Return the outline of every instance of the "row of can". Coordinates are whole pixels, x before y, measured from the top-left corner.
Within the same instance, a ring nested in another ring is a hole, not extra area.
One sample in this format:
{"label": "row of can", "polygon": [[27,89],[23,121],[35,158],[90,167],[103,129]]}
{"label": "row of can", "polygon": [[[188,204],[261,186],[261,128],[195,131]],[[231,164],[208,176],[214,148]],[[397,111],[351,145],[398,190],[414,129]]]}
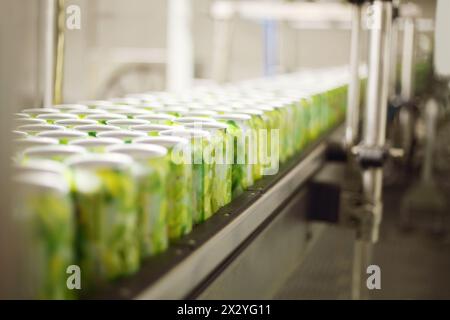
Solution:
{"label": "row of can", "polygon": [[15,115],[15,180],[18,190],[15,211],[27,237],[26,256],[33,261],[34,271],[27,274],[30,294],[39,298],[75,298],[77,292],[68,285],[67,267],[79,266],[81,273],[81,286],[88,293],[102,285],[138,271],[142,260],[165,251],[172,242],[190,233],[193,227],[205,221],[264,176],[276,174],[280,165],[296,154],[344,117],[348,74],[344,69],[328,69],[244,82],[232,85],[200,87],[184,93],[151,92],[102,101],[91,101],[40,108],[28,108]]}

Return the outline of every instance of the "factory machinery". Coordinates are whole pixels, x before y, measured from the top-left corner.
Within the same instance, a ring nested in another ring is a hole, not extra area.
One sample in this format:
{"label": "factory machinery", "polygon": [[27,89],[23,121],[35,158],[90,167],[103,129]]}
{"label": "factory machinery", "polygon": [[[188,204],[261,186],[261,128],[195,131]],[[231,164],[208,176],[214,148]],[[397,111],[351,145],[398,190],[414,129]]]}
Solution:
{"label": "factory machinery", "polygon": [[[280,167],[271,174],[258,174],[254,182],[243,184],[242,191],[232,194],[232,200],[217,206],[217,210],[197,221],[191,231],[173,239],[167,249],[143,259],[132,273],[107,282],[91,291],[77,294],[78,298],[153,299],[180,299],[185,298],[208,299],[269,299],[278,297],[294,272],[313,258],[317,268],[330,263],[332,252],[321,249],[321,240],[328,239],[342,244],[342,252],[353,262],[348,269],[351,297],[355,299],[367,298],[366,271],[372,260],[371,252],[378,239],[383,209],[383,164],[392,160],[404,167],[414,154],[415,139],[414,124],[420,114],[426,114],[428,132],[434,132],[437,119],[434,102],[428,102],[425,107],[423,97],[428,94],[429,84],[434,83],[430,54],[420,61],[414,60],[417,11],[404,9],[391,1],[375,0],[366,11],[364,1],[352,1],[352,29],[350,67],[301,71],[297,73],[227,85],[198,88],[179,94],[157,92],[129,95],[125,98],[99,102],[80,102],[81,107],[66,105],[55,106],[58,111],[45,113],[30,108],[15,116],[24,126],[16,128],[18,136],[23,130],[29,135],[20,141],[41,136],[72,146],[72,139],[87,136],[117,138],[135,144],[134,138],[145,139],[146,124],[135,120],[155,119],[168,120],[190,128],[191,123],[223,123],[228,131],[232,122],[240,123],[277,110],[283,115],[280,123]],[[84,131],[72,127],[80,118],[106,121],[109,126],[119,125],[122,130],[102,133],[97,124]],[[369,59],[366,67],[360,63],[362,21],[369,23]],[[403,29],[402,62],[388,61],[394,56],[392,42],[400,24]],[[16,160],[25,162],[40,151],[25,149]],[[387,142],[387,129],[401,131],[400,138]],[[303,285],[320,287],[327,280],[305,279]],[[57,125],[63,125],[62,130],[84,132],[79,135],[63,134]],[[75,116],[68,119],[54,117],[58,112]],[[76,167],[77,158],[62,162]],[[101,117],[105,110],[118,117]],[[401,78],[397,77],[397,64],[401,64]],[[170,114],[167,118],[152,116],[156,114]],[[51,125],[56,132],[44,131]],[[28,119],[38,119],[34,125]],[[153,127],[151,135],[160,129]],[[108,150],[121,150],[110,146]]]}

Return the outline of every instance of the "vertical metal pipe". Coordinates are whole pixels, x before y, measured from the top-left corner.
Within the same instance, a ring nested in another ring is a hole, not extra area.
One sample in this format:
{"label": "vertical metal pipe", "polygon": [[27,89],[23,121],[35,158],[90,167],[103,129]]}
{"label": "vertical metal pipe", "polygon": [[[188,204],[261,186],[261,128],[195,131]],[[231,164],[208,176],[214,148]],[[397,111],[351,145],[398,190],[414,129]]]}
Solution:
{"label": "vertical metal pipe", "polygon": [[403,25],[403,37],[402,60],[401,87],[401,96],[404,102],[410,101],[413,97],[414,87],[414,57],[415,49],[414,51],[415,41],[415,22],[413,18],[405,18]]}
{"label": "vertical metal pipe", "polygon": [[227,17],[222,19],[214,19],[214,30],[212,66],[212,78],[219,83],[223,83],[227,81],[229,76],[229,71],[231,54],[232,44],[232,37],[234,26],[233,17]]}
{"label": "vertical metal pipe", "polygon": [[65,0],[58,0],[56,10],[56,38],[55,53],[54,76],[54,89],[53,104],[59,104],[63,102],[63,84],[64,68],[65,46]]}
{"label": "vertical metal pipe", "polygon": [[390,69],[389,90],[389,97],[395,97],[397,94],[397,81],[398,55],[399,27],[399,23],[398,19],[395,19],[392,24],[391,41]]}
{"label": "vertical metal pipe", "polygon": [[387,104],[389,74],[390,40],[392,17],[392,2],[386,1],[376,0],[370,8],[370,41],[369,64],[369,73],[367,87],[367,96],[365,114],[365,123],[363,137],[363,143],[367,146],[384,146],[385,142],[386,126]]}
{"label": "vertical metal pipe", "polygon": [[352,27],[351,32],[350,65],[350,77],[347,106],[345,137],[345,143],[347,146],[351,146],[357,142],[358,137],[359,119],[360,97],[360,80],[359,76],[360,54],[361,32],[361,5],[355,4],[352,8]]}
{"label": "vertical metal pipe", "polygon": [[426,126],[426,141],[424,162],[422,172],[422,181],[426,183],[432,182],[433,155],[436,136],[436,126],[438,114],[438,107],[437,103],[434,99],[430,99],[427,103],[425,108]]}
{"label": "vertical metal pipe", "polygon": [[192,83],[194,69],[192,36],[191,27],[191,10],[192,4],[190,0],[168,0],[167,19],[167,69],[167,89],[171,91],[180,91],[189,88]]}
{"label": "vertical metal pipe", "polygon": [[43,50],[43,80],[44,84],[43,91],[43,105],[48,106],[53,104],[54,95],[55,73],[55,66],[56,30],[56,18],[57,13],[56,0],[45,0],[43,10],[44,14],[43,25],[43,41],[44,45]]}
{"label": "vertical metal pipe", "polygon": [[[388,1],[375,0],[369,9],[368,24],[370,31],[369,64],[369,74],[367,86],[367,97],[364,121],[363,144],[367,147],[383,147],[385,143],[386,131],[387,103],[389,84],[389,60],[390,54],[392,15],[392,3]],[[354,299],[368,298],[363,294],[368,292],[362,277],[366,276],[365,271],[371,260],[372,244],[378,240],[378,228],[381,221],[382,211],[382,168],[363,170],[363,192],[365,205],[355,249],[353,265],[353,281],[359,276],[359,281],[354,282],[352,295]]]}

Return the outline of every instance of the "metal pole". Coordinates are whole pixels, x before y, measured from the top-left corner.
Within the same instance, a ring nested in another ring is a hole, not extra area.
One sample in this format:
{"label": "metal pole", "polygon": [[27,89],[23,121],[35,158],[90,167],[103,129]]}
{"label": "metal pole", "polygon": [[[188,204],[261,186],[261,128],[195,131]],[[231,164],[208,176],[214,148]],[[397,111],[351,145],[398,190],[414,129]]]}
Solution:
{"label": "metal pole", "polygon": [[425,108],[426,124],[426,143],[425,150],[424,163],[422,171],[422,181],[426,183],[431,183],[432,181],[433,155],[436,137],[436,126],[438,114],[438,107],[437,103],[434,99],[430,99],[427,103]]}
{"label": "metal pole", "polygon": [[393,12],[393,18],[391,30],[391,40],[390,63],[390,68],[389,91],[389,97],[394,98],[397,94],[397,76],[398,52],[399,30],[399,18],[398,18],[400,7],[400,0],[392,0]]}
{"label": "metal pole", "polygon": [[[385,144],[388,91],[389,87],[389,60],[390,54],[392,15],[392,3],[388,1],[375,0],[369,9],[368,24],[370,31],[369,74],[367,88],[367,97],[364,121],[363,146],[373,148],[382,148]],[[355,248],[353,278],[367,276],[365,273],[371,260],[372,244],[378,240],[378,228],[381,221],[382,211],[382,169],[378,168],[363,170],[363,185],[364,207],[358,237]],[[367,289],[361,277],[358,282],[359,290],[355,289],[355,284],[353,288],[352,297],[356,299],[367,298]]]}
{"label": "metal pole", "polygon": [[391,45],[390,65],[391,65],[390,73],[389,90],[389,97],[395,97],[397,94],[397,75],[398,53],[398,44],[399,24],[398,19],[394,19],[392,26]]}
{"label": "metal pole", "polygon": [[232,45],[232,41],[233,27],[234,22],[232,17],[226,17],[214,20],[214,38],[212,64],[212,78],[219,83],[225,83],[228,79],[230,63]]}
{"label": "metal pole", "polygon": [[44,84],[43,101],[43,106],[48,106],[53,105],[54,96],[55,74],[55,69],[56,61],[55,63],[56,34],[57,5],[56,0],[46,0],[44,4],[43,35],[44,50],[43,57],[43,80]]}
{"label": "metal pole", "polygon": [[414,56],[415,34],[415,23],[414,18],[404,18],[403,29],[403,42],[402,63],[401,86],[401,94],[402,100],[406,102],[410,101],[413,97],[414,86]]}
{"label": "metal pole", "polygon": [[171,91],[179,91],[187,89],[192,85],[193,73],[193,50],[191,26],[191,0],[171,0],[168,2],[167,19],[167,48],[168,52],[167,67],[167,89]]}
{"label": "metal pole", "polygon": [[365,118],[365,123],[363,137],[363,142],[365,146],[376,147],[381,147],[385,145],[387,105],[389,70],[390,40],[392,17],[392,4],[388,1],[376,0],[370,8],[371,13],[370,24],[370,41],[369,64],[369,72],[367,88],[367,96]]}
{"label": "metal pole", "polygon": [[351,37],[350,60],[350,77],[347,108],[345,138],[345,143],[347,146],[351,146],[355,144],[358,137],[360,98],[360,81],[359,74],[360,54],[361,32],[361,5],[355,4],[352,8],[352,24]]}

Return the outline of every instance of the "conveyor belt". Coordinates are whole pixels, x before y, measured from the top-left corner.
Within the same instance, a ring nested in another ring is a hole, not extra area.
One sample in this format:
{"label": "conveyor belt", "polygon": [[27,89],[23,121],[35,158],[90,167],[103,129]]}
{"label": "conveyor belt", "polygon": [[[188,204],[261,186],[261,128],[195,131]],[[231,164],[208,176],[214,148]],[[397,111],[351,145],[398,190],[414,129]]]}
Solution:
{"label": "conveyor belt", "polygon": [[156,257],[151,258],[144,262],[139,272],[135,275],[117,282],[101,291],[95,298],[132,299],[177,299],[189,297],[202,283],[266,221],[292,194],[296,190],[323,165],[327,139],[339,131],[335,128],[328,132],[298,155],[283,165],[277,175],[265,177],[233,202],[219,210],[212,218],[195,228],[192,233],[171,246],[168,251]]}

